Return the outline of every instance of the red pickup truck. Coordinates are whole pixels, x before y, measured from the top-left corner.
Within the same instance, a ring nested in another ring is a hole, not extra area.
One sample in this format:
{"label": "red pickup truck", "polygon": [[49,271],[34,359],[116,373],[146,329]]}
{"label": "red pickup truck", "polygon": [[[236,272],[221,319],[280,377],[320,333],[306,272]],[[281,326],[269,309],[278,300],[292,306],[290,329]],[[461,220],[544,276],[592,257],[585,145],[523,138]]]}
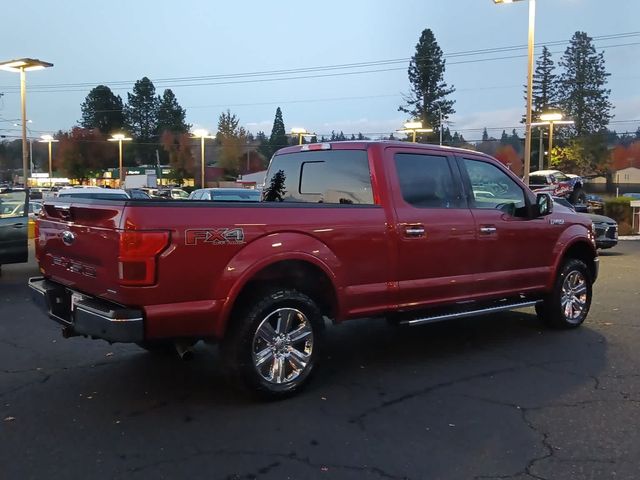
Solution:
{"label": "red pickup truck", "polygon": [[42,276],[30,279],[33,296],[52,319],[62,324],[64,336],[80,335],[115,342],[134,342],[149,350],[175,344],[180,353],[200,339],[220,342],[223,359],[235,378],[255,391],[274,397],[292,394],[305,384],[317,361],[326,319],[337,323],[354,318],[386,316],[408,326],[535,305],[538,315],[552,326],[570,328],[582,324],[589,310],[598,262],[590,220],[565,209],[554,211],[548,194],[535,194],[499,162],[487,155],[467,150],[399,142],[376,141],[312,144],[281,149],[271,161],[261,202],[58,199],[46,203],[37,223],[36,252]]}

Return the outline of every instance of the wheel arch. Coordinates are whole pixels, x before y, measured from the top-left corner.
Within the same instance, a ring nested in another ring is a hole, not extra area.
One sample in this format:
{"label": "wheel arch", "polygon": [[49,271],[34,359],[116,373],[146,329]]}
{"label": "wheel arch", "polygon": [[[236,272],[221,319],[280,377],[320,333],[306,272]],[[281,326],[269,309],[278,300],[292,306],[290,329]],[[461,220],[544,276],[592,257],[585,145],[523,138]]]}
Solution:
{"label": "wheel arch", "polygon": [[[224,273],[217,285],[215,298],[225,298],[224,305],[214,327],[214,333],[219,338],[223,337],[231,317],[238,307],[249,301],[254,293],[275,285],[280,285],[286,288],[294,288],[315,300],[323,314],[330,317],[338,316],[341,309],[340,293],[341,264],[335,254],[324,244],[317,239],[307,235],[294,233],[282,233],[269,235],[247,246],[225,266]],[[277,247],[279,252],[269,255],[264,253]]]}
{"label": "wheel arch", "polygon": [[590,273],[592,282],[595,282],[598,272],[597,260],[598,256],[594,245],[589,240],[582,238],[575,238],[567,243],[565,247],[556,258],[557,258],[553,271],[548,283],[547,288],[551,288],[560,269],[567,259],[572,258],[579,259],[585,263]]}

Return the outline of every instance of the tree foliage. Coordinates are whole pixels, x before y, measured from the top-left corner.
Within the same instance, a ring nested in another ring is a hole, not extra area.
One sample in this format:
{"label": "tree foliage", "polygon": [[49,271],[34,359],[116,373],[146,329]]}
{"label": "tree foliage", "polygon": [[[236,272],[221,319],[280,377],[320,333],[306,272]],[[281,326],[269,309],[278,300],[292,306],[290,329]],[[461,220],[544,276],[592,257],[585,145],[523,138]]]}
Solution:
{"label": "tree foliage", "polygon": [[179,184],[184,183],[184,178],[193,178],[195,170],[195,162],[192,151],[192,143],[189,134],[184,132],[180,133],[175,133],[168,130],[165,130],[161,137],[161,142],[164,149],[167,152],[171,171],[170,179]]}
{"label": "tree foliage", "polygon": [[127,125],[130,131],[138,141],[149,141],[157,134],[158,116],[158,109],[160,104],[160,100],[155,94],[155,87],[149,78],[145,77],[135,82],[132,93],[127,94],[128,99],[127,104],[125,109]]}
{"label": "tree foliage", "polygon": [[158,138],[158,110],[160,102],[159,97],[155,95],[155,87],[149,78],[144,77],[134,83],[133,92],[127,94],[128,100],[125,109],[125,115],[127,127],[129,131],[134,137],[136,157],[139,163],[152,163],[155,156],[156,145]]}
{"label": "tree foliage", "polygon": [[110,134],[121,130],[125,124],[125,118],[122,99],[119,95],[115,95],[108,86],[102,85],[98,85],[89,92],[81,106],[82,118],[79,123],[84,129],[97,129],[104,134]]}
{"label": "tree foliage", "polygon": [[590,37],[584,32],[577,31],[573,36],[559,63],[564,69],[559,78],[559,85],[561,97],[559,103],[564,113],[575,122],[574,129],[577,136],[581,137],[605,130],[612,116],[611,111],[612,105],[609,100],[610,90],[606,88],[608,73],[606,72],[603,52],[597,53]]}
{"label": "tree foliage", "polygon": [[289,145],[289,139],[286,133],[285,125],[283,120],[283,116],[280,107],[277,107],[276,111],[273,125],[271,133],[269,140],[269,144],[271,148],[271,154],[275,153],[279,149],[285,147]]}
{"label": "tree foliage", "polygon": [[430,29],[424,29],[416,46],[416,53],[412,56],[408,70],[408,75],[411,86],[411,93],[405,97],[405,105],[399,106],[399,111],[409,113],[414,119],[422,121],[424,127],[432,127],[436,133],[441,127],[439,107],[441,109],[443,122],[455,112],[453,106],[456,101],[446,98],[456,90],[453,86],[449,87],[444,80],[445,62],[442,51],[437,42],[433,33]]}
{"label": "tree foliage", "polygon": [[218,122],[218,129],[216,137],[217,142],[220,148],[218,158],[218,165],[224,169],[225,174],[225,178],[235,180],[239,174],[241,170],[240,164],[241,158],[245,155],[249,148],[247,132],[243,127],[239,126],[239,118],[228,110],[220,114]]}
{"label": "tree foliage", "polygon": [[191,125],[186,122],[186,110],[180,105],[171,89],[165,89],[158,103],[156,132],[161,135],[166,131],[174,133],[187,133],[190,129]]}
{"label": "tree foliage", "polygon": [[[554,73],[555,69],[555,64],[551,57],[551,53],[547,47],[543,46],[542,52],[536,63],[532,84],[532,119],[539,119],[541,114],[558,108],[558,84],[557,75]],[[527,117],[523,115],[523,124]],[[525,88],[525,101],[526,99],[526,86]]]}
{"label": "tree foliage", "polygon": [[106,137],[97,129],[86,129],[79,127],[75,127],[69,132],[65,132],[57,135],[59,142],[54,166],[55,170],[62,173],[68,177],[82,180],[90,177],[94,172],[117,166],[117,151],[113,153],[113,146],[106,141]]}

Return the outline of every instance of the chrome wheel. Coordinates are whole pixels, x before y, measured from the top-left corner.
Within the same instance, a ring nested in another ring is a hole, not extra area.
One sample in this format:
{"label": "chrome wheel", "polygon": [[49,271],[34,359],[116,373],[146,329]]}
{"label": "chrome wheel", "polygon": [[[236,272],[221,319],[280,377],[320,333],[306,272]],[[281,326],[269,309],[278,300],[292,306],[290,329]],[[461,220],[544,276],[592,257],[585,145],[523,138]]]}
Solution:
{"label": "chrome wheel", "polygon": [[263,379],[273,384],[283,384],[295,381],[305,370],[309,364],[313,350],[314,338],[311,323],[304,313],[294,308],[280,308],[269,314],[259,325],[254,335],[252,343],[252,355],[254,368]]}
{"label": "chrome wheel", "polygon": [[561,300],[561,306],[564,317],[570,323],[576,323],[580,322],[587,306],[588,296],[587,282],[582,272],[575,270],[571,270],[565,277],[562,285]]}

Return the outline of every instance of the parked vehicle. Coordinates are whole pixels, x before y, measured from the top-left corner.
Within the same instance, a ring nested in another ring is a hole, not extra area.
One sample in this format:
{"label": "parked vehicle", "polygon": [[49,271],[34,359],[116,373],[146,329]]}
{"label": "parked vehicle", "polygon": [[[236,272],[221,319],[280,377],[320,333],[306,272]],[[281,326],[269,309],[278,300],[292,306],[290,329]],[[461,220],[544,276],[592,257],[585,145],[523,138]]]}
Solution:
{"label": "parked vehicle", "polygon": [[[618,226],[616,220],[606,216],[587,212],[578,212],[583,214],[592,221],[595,238],[596,247],[600,249],[607,249],[616,246],[618,242]],[[554,202],[567,208],[574,211],[578,211],[577,208],[565,199],[558,197],[554,197]]]}
{"label": "parked vehicle", "polygon": [[29,204],[27,192],[24,190],[19,190],[3,189],[0,193],[0,269],[3,264],[9,264],[26,262],[28,258],[28,220]]}
{"label": "parked vehicle", "polygon": [[576,175],[568,175],[556,170],[543,170],[534,172],[529,175],[529,186],[535,192],[545,192],[558,197],[566,198],[573,204],[586,204],[587,201],[584,189],[584,182],[582,178]]}
{"label": "parked vehicle", "polygon": [[129,197],[129,198],[136,199],[150,199],[151,197],[144,190],[136,188],[131,188],[133,189],[126,189],[125,191]]}
{"label": "parked vehicle", "polygon": [[88,187],[80,188],[74,187],[72,188],[66,188],[59,191],[56,198],[61,199],[69,198],[78,199],[83,198],[88,199],[121,200],[130,198],[124,190],[96,187]]}
{"label": "parked vehicle", "polygon": [[622,196],[630,198],[634,200],[640,200],[640,193],[626,193]]}
{"label": "parked vehicle", "polygon": [[207,188],[194,190],[189,196],[189,200],[205,200],[228,201],[248,201],[259,202],[261,199],[261,191],[252,189],[236,188]]}
{"label": "parked vehicle", "polygon": [[185,191],[179,188],[168,188],[166,189],[159,189],[155,194],[156,197],[167,199],[189,199],[189,194]]}
{"label": "parked vehicle", "polygon": [[61,324],[65,336],[82,335],[114,342],[132,342],[151,350],[173,344],[182,356],[197,340],[220,341],[224,363],[240,384],[269,397],[283,397],[301,389],[315,368],[326,318],[338,323],[355,318],[386,316],[400,324],[414,325],[532,306],[543,321],[557,328],[576,328],[587,318],[599,265],[590,220],[565,208],[553,213],[553,200],[546,194],[534,194],[512,172],[490,156],[467,150],[401,142],[340,142],[291,146],[278,151],[271,161],[262,202],[144,202],[83,199],[48,204],[37,222],[36,252],[42,275],[29,280],[35,301],[51,318]]}

